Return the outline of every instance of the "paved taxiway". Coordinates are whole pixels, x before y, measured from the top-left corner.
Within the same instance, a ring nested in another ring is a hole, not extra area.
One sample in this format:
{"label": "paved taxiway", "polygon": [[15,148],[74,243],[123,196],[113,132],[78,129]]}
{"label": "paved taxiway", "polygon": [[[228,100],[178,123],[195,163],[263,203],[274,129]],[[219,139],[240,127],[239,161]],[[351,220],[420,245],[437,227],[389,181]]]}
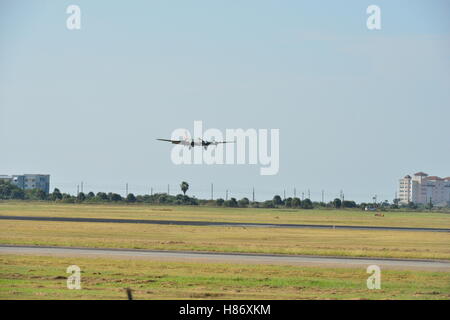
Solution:
{"label": "paved taxiway", "polygon": [[167,225],[190,226],[204,226],[227,227],[253,227],[286,228],[302,228],[325,229],[339,229],[362,230],[402,231],[435,232],[450,232],[450,229],[444,228],[425,228],[403,227],[366,226],[339,225],[301,224],[283,224],[261,223],[224,222],[194,221],[166,220],[133,219],[91,218],[67,217],[52,217],[30,216],[16,216],[0,215],[0,220],[14,220],[37,221],[75,222],[112,223],[129,223],[146,224]]}
{"label": "paved taxiway", "polygon": [[0,245],[0,254],[28,254],[50,256],[109,258],[132,259],[145,259],[163,261],[175,261],[209,263],[235,263],[276,265],[317,266],[339,268],[356,268],[360,267],[365,268],[370,265],[377,265],[383,269],[401,269],[405,270],[418,269],[434,271],[443,271],[450,272],[450,261],[394,259],[370,258],[331,257],[321,256],[305,256],[262,254],[197,252],[187,251],[160,251],[154,250],[120,249],[84,248],[72,247],[54,247],[32,246],[6,245]]}

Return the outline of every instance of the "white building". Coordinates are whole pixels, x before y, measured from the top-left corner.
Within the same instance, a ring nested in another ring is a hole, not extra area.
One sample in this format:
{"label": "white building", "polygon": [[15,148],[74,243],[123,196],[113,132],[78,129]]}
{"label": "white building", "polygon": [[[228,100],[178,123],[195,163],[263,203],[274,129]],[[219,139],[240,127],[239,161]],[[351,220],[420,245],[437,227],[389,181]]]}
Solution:
{"label": "white building", "polygon": [[433,205],[450,205],[450,177],[442,178],[435,176],[430,176],[423,172],[418,172],[412,177],[408,175],[399,181],[399,195],[400,203],[406,204],[410,202],[417,204],[427,204],[431,201]]}

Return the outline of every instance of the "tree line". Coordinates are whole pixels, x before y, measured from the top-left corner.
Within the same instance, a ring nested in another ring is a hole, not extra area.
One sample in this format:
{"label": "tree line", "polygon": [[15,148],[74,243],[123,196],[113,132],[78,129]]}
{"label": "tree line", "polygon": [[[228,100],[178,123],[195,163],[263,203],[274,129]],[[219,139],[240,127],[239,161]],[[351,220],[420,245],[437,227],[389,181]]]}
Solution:
{"label": "tree line", "polygon": [[[117,193],[93,192],[86,193],[81,192],[74,196],[67,193],[63,193],[56,187],[52,193],[48,194],[39,189],[23,190],[8,182],[4,182],[0,181],[0,199],[7,200],[41,200],[56,201],[64,203],[100,203],[113,202],[160,204],[185,205],[210,205],[222,207],[236,207],[275,208],[280,207],[310,209],[319,206],[326,206],[328,205],[315,203],[308,199],[302,200],[296,197],[292,198],[290,197],[283,200],[279,195],[275,195],[272,200],[268,200],[260,202],[252,202],[246,197],[238,200],[232,196],[228,201],[221,198],[214,200],[207,200],[190,197],[186,194],[189,188],[189,184],[184,181],[179,185],[183,194],[174,195],[170,195],[166,193],[158,193],[151,195],[135,195],[131,193],[124,197]],[[339,198],[329,205],[340,209],[342,205]],[[349,208],[356,207],[355,201],[345,201],[344,206]]]}
{"label": "tree line", "polygon": [[[158,193],[150,195],[136,195],[129,193],[124,197],[119,194],[110,192],[109,193],[101,192],[96,193],[92,192],[86,193],[81,192],[76,195],[72,195],[67,193],[63,193],[56,187],[52,193],[47,194],[40,189],[24,190],[9,182],[5,181],[0,181],[0,200],[30,200],[51,201],[65,203],[135,203],[169,205],[202,205],[222,207],[241,208],[298,208],[303,209],[326,208],[360,208],[364,210],[369,207],[379,210],[398,209],[401,207],[396,203],[390,204],[386,202],[380,203],[362,203],[358,204],[354,201],[348,200],[343,201],[337,198],[327,203],[319,202],[314,202],[307,198],[303,199],[296,197],[289,197],[283,200],[280,195],[275,195],[272,200],[260,201],[251,201],[246,197],[239,200],[233,197],[226,199],[220,198],[212,200],[199,199],[185,195],[189,189],[189,184],[184,181],[180,184],[180,189],[182,193],[175,195],[170,195],[166,193]],[[408,209],[421,209],[419,206],[412,204],[404,206]]]}

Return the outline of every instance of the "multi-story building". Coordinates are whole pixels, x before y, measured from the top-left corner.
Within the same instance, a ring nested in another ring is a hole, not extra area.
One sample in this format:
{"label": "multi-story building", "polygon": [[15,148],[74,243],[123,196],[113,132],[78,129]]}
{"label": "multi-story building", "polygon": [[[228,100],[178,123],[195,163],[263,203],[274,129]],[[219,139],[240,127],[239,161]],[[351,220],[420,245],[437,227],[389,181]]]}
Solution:
{"label": "multi-story building", "polygon": [[12,181],[12,177],[7,175],[0,175],[0,182],[10,182]]}
{"label": "multi-story building", "polygon": [[400,203],[404,203],[404,204],[412,202],[416,204],[427,204],[431,202],[434,205],[450,205],[450,177],[442,178],[435,176],[430,176],[423,172],[418,172],[411,177],[410,174],[399,180],[399,194]]}
{"label": "multi-story building", "polygon": [[39,189],[43,191],[48,194],[50,190],[50,175],[36,174],[26,174],[22,175],[14,175],[10,176],[4,175],[0,175],[0,181],[6,181],[11,183],[15,185],[24,190]]}

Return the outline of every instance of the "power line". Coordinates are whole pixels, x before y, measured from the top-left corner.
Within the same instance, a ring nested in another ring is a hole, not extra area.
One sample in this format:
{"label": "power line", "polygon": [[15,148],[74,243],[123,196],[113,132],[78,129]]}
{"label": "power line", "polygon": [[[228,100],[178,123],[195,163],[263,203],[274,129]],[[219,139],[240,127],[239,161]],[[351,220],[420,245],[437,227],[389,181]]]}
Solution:
{"label": "power line", "polygon": [[[124,194],[123,189],[124,185],[122,183],[114,184],[96,184],[94,180],[87,184],[83,181],[75,182],[76,183],[67,181],[63,182],[53,183],[56,187],[57,185],[62,192],[68,192],[76,195],[84,191],[85,184],[87,189],[98,192],[114,192],[120,194]],[[318,201],[322,200],[323,204],[328,199],[338,198],[342,201],[343,190],[329,191],[322,189],[315,191],[307,188],[303,190],[297,190],[295,185],[290,191],[293,191],[294,197],[298,197],[304,200],[308,197],[315,197]],[[133,190],[130,190],[130,183],[128,183],[127,195],[131,192],[136,192],[139,194],[149,194],[154,195],[165,191],[171,194],[170,185],[165,182],[160,182],[160,184],[151,185],[151,189],[146,185],[133,184]],[[379,199],[392,196],[392,191],[388,195],[377,194],[376,202],[374,198],[375,191],[371,194],[363,193],[352,193],[349,195],[345,195],[345,200],[353,200],[371,203],[378,202]],[[270,199],[275,194],[280,194],[280,189],[285,191],[285,198],[289,197],[289,190],[290,189],[273,186],[266,188],[262,186],[258,186],[258,192],[259,201],[266,199]],[[247,186],[239,186],[234,189],[234,195],[241,198],[246,196],[250,199],[256,201],[256,187],[253,185],[251,189]],[[211,197],[215,200],[215,187],[214,183],[207,183],[194,189],[199,193],[200,198],[207,199]],[[228,189],[228,201],[232,196],[229,189]],[[224,191],[226,191],[220,188],[218,190],[219,194]],[[397,191],[396,198],[399,196]]]}

